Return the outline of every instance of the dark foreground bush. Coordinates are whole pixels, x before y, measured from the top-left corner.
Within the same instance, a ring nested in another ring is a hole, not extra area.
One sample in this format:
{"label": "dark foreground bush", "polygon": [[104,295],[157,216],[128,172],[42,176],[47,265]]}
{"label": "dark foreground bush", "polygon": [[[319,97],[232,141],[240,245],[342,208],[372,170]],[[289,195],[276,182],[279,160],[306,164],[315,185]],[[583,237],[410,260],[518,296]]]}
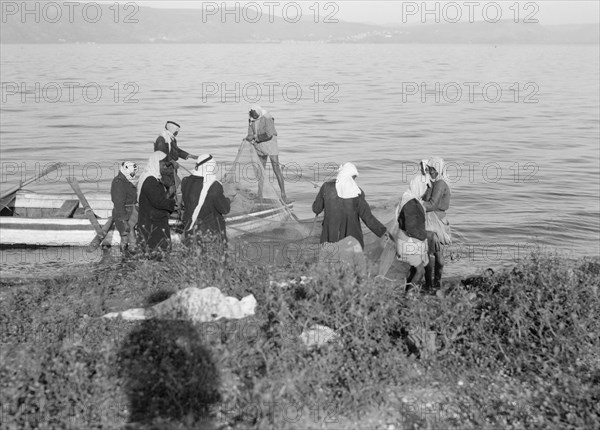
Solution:
{"label": "dark foreground bush", "polygon": [[[107,268],[84,279],[60,279],[4,290],[0,304],[2,343],[0,354],[2,428],[191,428],[356,428],[359,423],[370,428],[497,428],[600,427],[599,278],[597,263],[580,261],[575,264],[551,255],[534,255],[513,270],[497,274],[489,283],[474,291],[453,285],[434,296],[406,293],[397,285],[357,275],[350,270],[321,268],[302,264],[281,268],[226,262],[200,254],[177,253],[163,262],[142,261]],[[224,293],[240,298],[252,292],[259,303],[256,315],[247,319],[198,324],[172,321],[129,321],[100,319],[106,312],[150,305],[187,286],[218,286]],[[339,336],[321,348],[309,350],[298,339],[303,330],[318,324],[332,328]]]}
{"label": "dark foreground bush", "polygon": [[543,427],[550,425],[578,428],[600,428],[600,321],[595,316],[600,310],[598,263],[588,262],[574,264],[557,255],[533,255],[509,272],[502,273],[491,279],[488,284],[475,291],[458,287],[447,294],[406,309],[408,321],[421,317],[425,326],[439,335],[439,349],[431,365],[469,381],[466,391],[473,400],[469,405],[478,417],[477,424],[482,425],[491,420],[505,426],[511,425],[520,426],[529,425]]}

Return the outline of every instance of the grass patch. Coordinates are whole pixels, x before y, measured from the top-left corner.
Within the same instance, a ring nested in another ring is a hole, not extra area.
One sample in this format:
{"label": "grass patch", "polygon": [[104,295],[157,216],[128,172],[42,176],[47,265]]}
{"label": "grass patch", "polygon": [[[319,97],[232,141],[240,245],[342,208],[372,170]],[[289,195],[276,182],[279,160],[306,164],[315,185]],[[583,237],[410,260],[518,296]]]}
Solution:
{"label": "grass patch", "polygon": [[[3,428],[137,428],[141,429],[252,428],[411,428],[600,428],[600,330],[599,263],[592,261],[569,262],[557,255],[535,253],[512,270],[497,273],[488,284],[476,290],[449,284],[435,296],[409,292],[389,282],[356,275],[351,269],[331,269],[300,263],[280,268],[213,259],[203,254],[176,251],[163,262],[135,261],[76,278],[67,277],[6,288],[1,295],[0,399]],[[128,321],[100,319],[105,313],[158,303],[179,288],[218,286],[225,294],[240,298],[251,293],[258,301],[257,315],[245,319],[196,324],[182,321]],[[316,323],[327,326],[339,333],[339,339],[313,351],[299,342],[300,332]]]}

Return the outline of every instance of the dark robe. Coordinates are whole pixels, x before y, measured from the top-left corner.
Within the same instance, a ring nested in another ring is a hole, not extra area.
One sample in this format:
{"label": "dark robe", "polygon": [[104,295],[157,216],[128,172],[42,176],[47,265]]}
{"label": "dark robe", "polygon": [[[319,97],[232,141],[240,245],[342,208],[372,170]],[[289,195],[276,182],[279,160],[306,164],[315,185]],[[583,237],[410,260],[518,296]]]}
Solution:
{"label": "dark robe", "polygon": [[154,177],[148,177],[143,183],[139,199],[139,217],[137,227],[138,231],[141,236],[141,245],[146,247],[150,253],[158,248],[166,252],[170,247],[170,229],[168,224],[170,213],[174,210],[176,203],[174,199],[168,199],[164,185]]}
{"label": "dark robe", "polygon": [[448,210],[450,203],[451,193],[447,184],[443,180],[432,182],[432,187],[428,189],[424,197],[424,205],[427,212],[435,211],[441,220],[446,216],[445,212]]}
{"label": "dark robe", "polygon": [[177,141],[174,137],[171,141],[170,150],[169,149],[169,144],[162,135],[159,135],[154,144],[154,151],[160,151],[168,155],[166,159],[167,163],[161,170],[162,181],[167,188],[177,185],[179,180],[175,178],[177,174],[177,168],[170,161],[176,161],[180,158],[185,159],[189,158],[189,153],[179,148],[177,144]]}
{"label": "dark robe", "polygon": [[167,156],[167,162],[172,160],[177,161],[179,158],[186,159],[189,157],[189,153],[179,148],[177,144],[177,141],[174,137],[171,142],[171,147],[169,152],[169,145],[166,141],[162,135],[159,135],[154,144],[154,151],[159,151],[164,152]]}
{"label": "dark robe", "polygon": [[[200,211],[195,224],[197,230],[202,233],[211,233],[216,235],[221,241],[226,242],[226,227],[224,217],[230,210],[230,199],[225,197],[222,184],[216,181],[209,188],[205,201]],[[182,197],[185,210],[183,220],[185,235],[186,239],[194,235],[194,229],[188,231],[192,221],[193,213],[198,203],[203,187],[204,177],[191,175],[182,179]]]}
{"label": "dark robe", "polygon": [[[435,212],[439,219],[444,219],[446,216],[446,210],[448,210],[450,204],[451,194],[449,187],[444,180],[438,180],[432,183],[432,187],[428,189],[424,197],[424,205],[426,212]],[[442,244],[441,246],[438,236],[429,231],[428,238],[428,244],[430,253],[438,253],[441,262],[442,257],[440,253]]]}
{"label": "dark robe", "polygon": [[113,180],[111,186],[111,197],[113,204],[113,208],[112,215],[115,225],[121,236],[129,232],[129,220],[137,200],[137,193],[135,185],[128,180],[122,172],[120,172]]}
{"label": "dark robe", "polygon": [[398,217],[399,228],[405,232],[408,236],[422,241],[426,239],[427,235],[425,227],[425,212],[423,207],[417,200],[412,199],[403,206]]}
{"label": "dark robe", "polygon": [[325,212],[323,223],[323,227],[320,239],[320,243],[331,242],[336,242],[348,236],[351,236],[357,239],[364,249],[364,243],[362,229],[360,221],[362,219],[369,229],[380,238],[386,231],[386,227],[380,222],[373,215],[362,191],[360,195],[354,198],[348,199],[343,199],[338,196],[334,181],[323,183],[312,206],[313,213],[318,214],[324,210]]}

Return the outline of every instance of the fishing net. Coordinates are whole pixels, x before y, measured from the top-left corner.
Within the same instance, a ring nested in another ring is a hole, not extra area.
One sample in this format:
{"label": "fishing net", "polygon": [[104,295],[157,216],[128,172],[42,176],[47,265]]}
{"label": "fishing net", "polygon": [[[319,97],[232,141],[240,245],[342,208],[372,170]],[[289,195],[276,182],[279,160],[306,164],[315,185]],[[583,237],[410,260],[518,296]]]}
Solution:
{"label": "fishing net", "polygon": [[[273,173],[268,172],[258,156],[256,151],[251,144],[243,140],[233,164],[224,166],[225,170],[222,180],[225,195],[231,199],[231,210],[229,217],[245,216],[264,217],[263,212],[268,211],[269,216],[273,222],[283,222],[290,219],[293,215],[290,207],[284,203],[274,185],[275,178]],[[255,227],[261,223],[255,223]],[[248,229],[242,232],[250,232]]]}
{"label": "fishing net", "polygon": [[272,168],[270,158],[264,166],[254,147],[243,139],[233,164],[225,166],[222,179],[225,195],[231,199],[231,210],[228,216],[227,230],[230,241],[230,252],[235,258],[252,263],[283,264],[295,261],[314,261],[318,254],[318,235],[321,231],[314,228],[312,220],[301,222],[293,212],[293,203],[287,203],[282,200],[276,176]]}
{"label": "fishing net", "polygon": [[[293,204],[287,204],[282,200],[277,179],[270,164],[263,165],[253,146],[244,140],[241,144],[233,164],[225,166],[222,179],[225,195],[231,199],[231,210],[228,216],[227,228],[230,245],[230,254],[241,261],[258,264],[266,264],[270,263],[278,265],[296,262],[314,262],[326,259],[334,260],[335,256],[329,255],[332,248],[321,248],[320,240],[322,213],[319,219],[299,220],[293,212]],[[369,260],[375,263],[377,274],[393,279],[403,279],[405,268],[395,260],[395,244],[385,237],[381,239],[365,229],[365,254]],[[386,225],[392,234],[397,233],[397,222],[392,212]]]}

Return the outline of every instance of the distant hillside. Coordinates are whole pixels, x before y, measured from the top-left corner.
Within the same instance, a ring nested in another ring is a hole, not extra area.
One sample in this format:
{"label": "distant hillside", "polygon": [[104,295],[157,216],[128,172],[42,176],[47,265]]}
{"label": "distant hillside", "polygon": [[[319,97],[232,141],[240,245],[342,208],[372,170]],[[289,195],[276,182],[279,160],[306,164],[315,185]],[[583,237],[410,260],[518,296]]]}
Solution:
{"label": "distant hillside", "polygon": [[395,26],[381,26],[346,22],[330,23],[314,23],[310,16],[295,23],[290,23],[279,17],[272,17],[273,23],[265,16],[257,23],[248,22],[242,19],[237,24],[231,16],[223,23],[218,13],[204,18],[200,9],[159,9],[140,7],[134,16],[138,23],[123,23],[128,13],[121,11],[118,24],[114,22],[114,11],[102,6],[102,18],[95,23],[87,22],[82,18],[81,10],[75,13],[71,24],[66,9],[61,19],[54,23],[42,18],[39,23],[35,23],[35,16],[29,15],[23,20],[19,14],[5,16],[6,22],[1,23],[1,42],[5,44],[68,43],[266,43],[292,42],[353,43],[417,43],[554,44],[598,44],[600,40],[600,26],[596,24],[549,26],[502,21],[497,23],[418,24]]}

